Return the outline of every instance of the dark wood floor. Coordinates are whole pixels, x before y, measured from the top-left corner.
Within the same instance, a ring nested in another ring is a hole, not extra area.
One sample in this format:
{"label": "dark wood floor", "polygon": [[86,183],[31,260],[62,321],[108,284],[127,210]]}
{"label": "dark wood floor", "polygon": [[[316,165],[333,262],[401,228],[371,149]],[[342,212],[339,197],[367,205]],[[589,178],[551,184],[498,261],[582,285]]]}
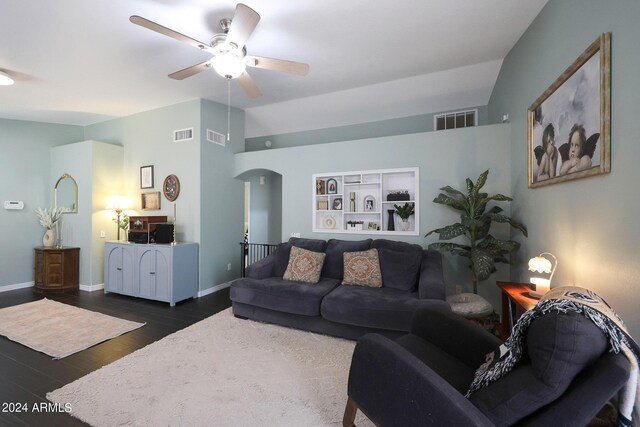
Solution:
{"label": "dark wood floor", "polygon": [[[137,322],[147,322],[146,326],[62,359],[57,360],[0,336],[0,415],[0,426],[77,426],[85,424],[64,413],[45,413],[33,412],[33,405],[47,402],[46,394],[166,336],[230,307],[229,292],[228,288],[200,298],[183,301],[170,308],[169,304],[113,294],[104,294],[100,292],[80,292],[76,294],[47,295],[47,298],[86,309]],[[0,309],[44,298],[30,288],[0,293]],[[28,412],[4,412],[10,404],[26,404]]]}

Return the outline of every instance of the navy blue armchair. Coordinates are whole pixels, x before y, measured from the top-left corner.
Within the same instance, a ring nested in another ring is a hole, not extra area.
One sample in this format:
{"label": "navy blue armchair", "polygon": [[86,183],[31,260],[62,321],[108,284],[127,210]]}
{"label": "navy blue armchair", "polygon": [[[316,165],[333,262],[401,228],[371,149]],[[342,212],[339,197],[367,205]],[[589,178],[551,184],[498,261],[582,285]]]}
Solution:
{"label": "navy blue armchair", "polygon": [[589,423],[603,406],[625,383],[629,375],[629,363],[624,356],[610,353],[606,337],[593,323],[581,315],[549,313],[533,321],[528,331],[523,357],[513,370],[495,382],[466,398],[465,394],[473,378],[475,370],[484,362],[485,355],[501,344],[499,339],[441,305],[433,304],[420,308],[415,314],[410,332],[394,341],[378,334],[367,334],[359,340],[354,351],[349,375],[347,403],[343,420],[343,426],[353,426],[356,413],[359,409],[378,426],[407,426],[446,425],[483,426],[509,425],[544,426],[554,425],[583,426]]}

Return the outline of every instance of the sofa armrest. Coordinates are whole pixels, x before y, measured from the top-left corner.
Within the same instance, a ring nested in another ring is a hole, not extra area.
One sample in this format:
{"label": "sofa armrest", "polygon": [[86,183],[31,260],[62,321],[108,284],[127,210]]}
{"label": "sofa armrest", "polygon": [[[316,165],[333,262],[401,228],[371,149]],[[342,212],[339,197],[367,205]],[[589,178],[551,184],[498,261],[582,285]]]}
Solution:
{"label": "sofa armrest", "polygon": [[442,255],[440,252],[432,250],[423,250],[419,281],[419,299],[437,299],[444,300],[446,293],[443,271]]}
{"label": "sofa armrest", "polygon": [[257,279],[262,279],[274,276],[276,256],[275,258],[275,251],[273,253],[262,259],[246,267],[246,277]]}
{"label": "sofa armrest", "polygon": [[438,347],[447,353],[452,355],[469,366],[475,368],[479,367],[485,360],[485,355],[495,349],[502,344],[501,340],[464,317],[452,312],[448,307],[444,307],[440,304],[428,304],[426,300],[414,313],[410,333],[419,337]]}
{"label": "sofa armrest", "polygon": [[450,425],[481,426],[494,426],[491,422],[469,401],[434,371],[405,349],[391,340],[378,334],[367,334],[359,340],[355,348],[349,373],[348,394],[371,420],[380,426],[401,426]]}

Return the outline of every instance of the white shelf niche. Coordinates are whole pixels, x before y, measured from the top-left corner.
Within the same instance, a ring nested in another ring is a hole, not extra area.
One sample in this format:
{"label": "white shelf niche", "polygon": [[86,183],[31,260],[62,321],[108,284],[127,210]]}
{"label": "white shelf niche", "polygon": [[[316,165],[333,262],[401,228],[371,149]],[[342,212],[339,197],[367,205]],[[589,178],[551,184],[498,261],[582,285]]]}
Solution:
{"label": "white shelf niche", "polygon": [[[322,233],[376,234],[395,235],[419,235],[419,167],[408,168],[339,172],[313,174],[312,179],[313,200],[312,213],[312,231]],[[387,211],[394,208],[394,204],[402,205],[406,203],[414,203],[415,214],[410,217],[408,230],[403,232],[400,228],[401,219],[394,214],[394,224],[395,230],[388,230],[389,215]],[[409,200],[386,201],[390,192],[406,190],[409,195]],[[348,229],[347,221],[363,221],[363,230]],[[353,194],[356,210],[352,210],[351,198]],[[325,219],[330,215],[335,219],[335,225],[332,229],[333,221]]]}

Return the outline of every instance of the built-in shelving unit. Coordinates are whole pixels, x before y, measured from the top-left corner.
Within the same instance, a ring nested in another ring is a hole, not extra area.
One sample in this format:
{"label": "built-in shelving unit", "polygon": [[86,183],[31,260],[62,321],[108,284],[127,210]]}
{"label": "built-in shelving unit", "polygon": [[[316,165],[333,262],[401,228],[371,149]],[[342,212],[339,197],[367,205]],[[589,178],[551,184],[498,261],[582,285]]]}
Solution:
{"label": "built-in shelving unit", "polygon": [[[412,235],[419,235],[419,168],[410,168],[356,171],[314,174],[312,178],[313,191],[312,224],[312,232],[335,233]],[[402,230],[401,219],[393,213],[393,230],[389,230],[389,210],[394,210],[394,203],[403,206],[405,202],[414,204],[415,214],[410,217],[406,231]],[[350,225],[355,221],[361,224]]]}

